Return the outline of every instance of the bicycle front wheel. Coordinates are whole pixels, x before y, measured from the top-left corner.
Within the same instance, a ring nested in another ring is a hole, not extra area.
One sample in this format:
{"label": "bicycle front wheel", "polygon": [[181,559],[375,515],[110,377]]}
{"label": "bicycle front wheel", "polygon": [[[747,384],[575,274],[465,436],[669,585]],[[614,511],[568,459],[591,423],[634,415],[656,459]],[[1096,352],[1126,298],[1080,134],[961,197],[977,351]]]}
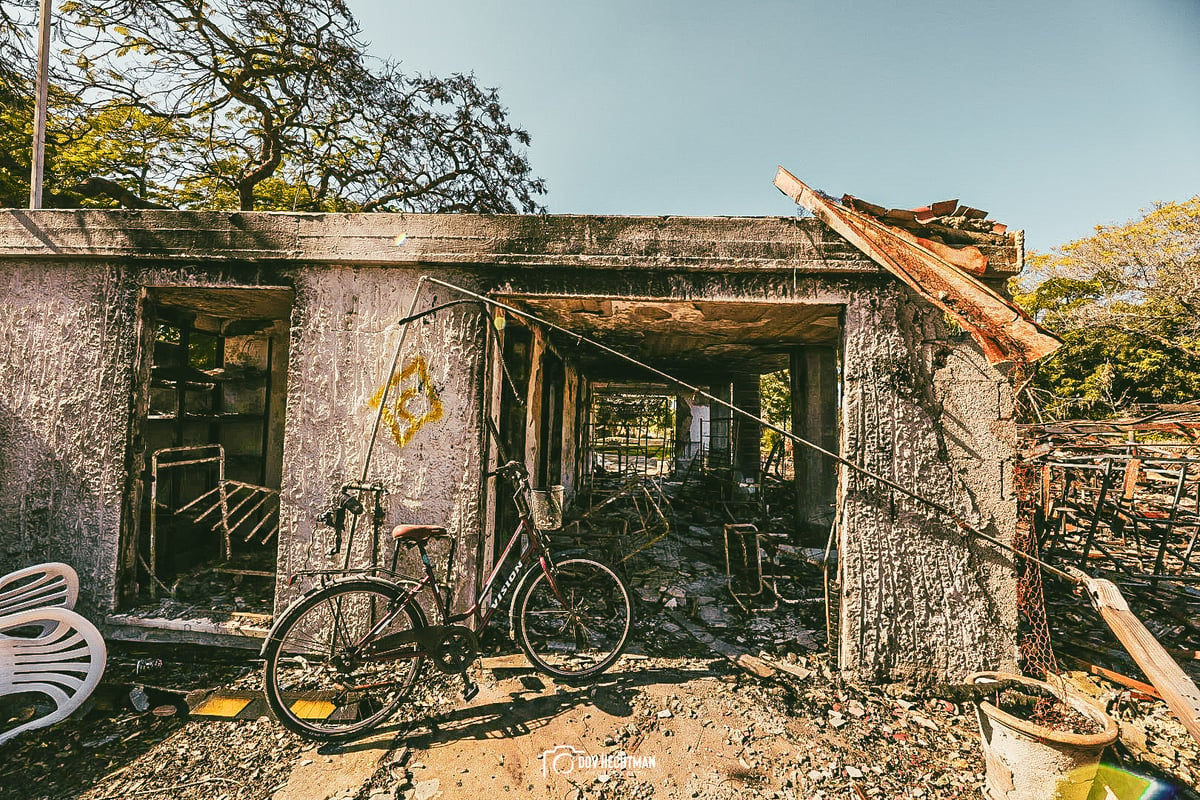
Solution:
{"label": "bicycle front wheel", "polygon": [[554,677],[581,680],[596,676],[613,664],[625,648],[633,623],[633,605],[630,591],[622,579],[608,566],[587,558],[570,558],[557,563],[550,574],[538,569],[523,584],[520,594],[515,600],[515,631],[517,640],[529,659],[537,668]]}
{"label": "bicycle front wheel", "polygon": [[264,651],[264,689],[269,706],[284,727],[309,738],[325,740],[346,738],[376,726],[393,713],[418,676],[423,659],[410,634],[425,625],[424,614],[414,601],[405,602],[403,588],[379,579],[361,578],[339,581],[302,598],[285,611],[268,636]]}

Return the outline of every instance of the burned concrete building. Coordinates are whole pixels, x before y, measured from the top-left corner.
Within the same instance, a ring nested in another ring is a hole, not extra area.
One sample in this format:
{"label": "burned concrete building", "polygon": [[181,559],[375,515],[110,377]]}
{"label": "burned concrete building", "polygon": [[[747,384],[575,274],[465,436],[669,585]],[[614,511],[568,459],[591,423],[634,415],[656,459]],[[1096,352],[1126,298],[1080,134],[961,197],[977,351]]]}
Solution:
{"label": "burned concrete building", "polygon": [[[489,565],[505,502],[485,473],[499,458],[490,430],[529,468],[535,487],[562,486],[567,505],[597,469],[608,469],[592,412],[608,398],[650,397],[672,408],[673,428],[655,469],[686,470],[698,457],[726,464],[734,480],[754,480],[761,458],[759,425],[577,337],[587,337],[754,414],[761,375],[789,369],[794,433],[940,503],[1003,542],[1012,540],[1015,520],[1013,393],[1003,365],[937,307],[820,218],[687,218],[8,210],[0,215],[0,572],[51,558],[74,564],[83,579],[83,603],[114,637],[199,636],[215,641],[260,637],[268,615],[296,594],[287,577],[299,570],[371,565],[391,553],[387,532],[394,523],[443,523],[459,538],[462,593]],[[1003,551],[968,537],[943,515],[800,446],[795,454],[796,517],[809,528],[836,529],[840,569],[839,665],[860,680],[960,678],[972,669],[1013,667],[1017,622],[1012,561]],[[222,563],[234,595],[260,593],[267,607],[196,613],[167,620],[133,610],[177,589],[172,580],[208,559]],[[338,553],[318,518],[345,482],[378,483],[379,526],[366,526]],[[978,237],[987,281],[996,289],[1022,265],[1019,233]],[[470,299],[443,284],[464,287],[578,336]]]}

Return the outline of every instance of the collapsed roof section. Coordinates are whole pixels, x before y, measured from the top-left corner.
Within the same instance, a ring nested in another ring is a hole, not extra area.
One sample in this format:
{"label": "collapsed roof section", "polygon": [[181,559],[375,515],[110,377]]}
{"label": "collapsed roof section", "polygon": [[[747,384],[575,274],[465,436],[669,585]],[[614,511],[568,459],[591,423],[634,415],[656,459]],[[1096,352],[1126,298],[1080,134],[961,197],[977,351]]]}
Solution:
{"label": "collapsed roof section", "polygon": [[988,260],[976,244],[988,244],[1005,234],[1004,226],[986,219],[986,213],[950,201],[912,210],[888,210],[846,195],[841,205],[809,187],[780,166],[774,185],[927,300],[947,313],[973,337],[991,363],[1028,363],[1048,355],[1059,347],[1062,341],[1036,324],[1023,310],[976,278],[988,273]]}

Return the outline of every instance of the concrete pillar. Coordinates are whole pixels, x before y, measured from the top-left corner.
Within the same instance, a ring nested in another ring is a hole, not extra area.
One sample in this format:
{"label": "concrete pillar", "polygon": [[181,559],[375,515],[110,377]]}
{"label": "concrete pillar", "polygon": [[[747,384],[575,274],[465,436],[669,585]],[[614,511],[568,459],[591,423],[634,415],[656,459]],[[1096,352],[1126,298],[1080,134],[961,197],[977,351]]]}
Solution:
{"label": "concrete pillar", "polygon": [[[758,481],[761,456],[761,424],[741,414],[733,413],[734,445],[734,469],[742,480]],[[759,388],[759,375],[755,373],[736,373],[733,378],[733,402],[734,406],[755,416],[761,416],[761,400]]]}
{"label": "concrete pillar", "polygon": [[677,393],[675,400],[675,472],[681,473],[687,470],[695,453],[692,436],[693,415],[690,394]]}
{"label": "concrete pillar", "polygon": [[[857,296],[846,307],[844,328],[841,451],[847,459],[952,509],[963,519],[1001,541],[1011,541],[1016,523],[1016,501],[1005,489],[1004,467],[1014,456],[1016,432],[1000,401],[1009,387],[1002,372],[989,365],[977,345],[942,328],[941,312],[901,289]],[[839,664],[848,680],[873,683],[905,681],[927,685],[960,680],[974,670],[1014,669],[1017,622],[1015,578],[1011,556],[966,535],[945,515],[846,469],[840,494],[838,525],[841,584]]]}
{"label": "concrete pillar", "polygon": [[[795,349],[791,354],[792,429],[798,436],[831,452],[837,452],[838,443],[836,351],[831,347],[810,346]],[[804,445],[796,444],[794,448],[796,503],[795,523],[797,532],[825,533],[832,522],[836,497],[836,465],[833,460]]]}

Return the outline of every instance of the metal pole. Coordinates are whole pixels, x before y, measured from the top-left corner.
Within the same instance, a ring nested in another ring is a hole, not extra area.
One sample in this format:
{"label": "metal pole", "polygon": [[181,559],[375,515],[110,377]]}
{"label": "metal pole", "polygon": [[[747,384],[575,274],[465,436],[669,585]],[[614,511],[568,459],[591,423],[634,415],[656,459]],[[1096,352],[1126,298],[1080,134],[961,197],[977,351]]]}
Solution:
{"label": "metal pole", "polygon": [[368,446],[364,459],[361,482],[365,483],[368,477],[371,459],[388,398],[393,377],[400,362],[402,350],[408,334],[408,323],[412,317],[420,298],[423,283],[428,280],[427,276],[421,276],[418,280],[407,315],[401,322],[400,336],[389,371],[382,389],[379,406],[376,416]]}
{"label": "metal pole", "polygon": [[45,152],[45,133],[48,99],[48,72],[51,0],[41,0],[39,22],[39,39],[33,138],[30,195],[29,209],[40,209],[42,205],[42,183]]}

